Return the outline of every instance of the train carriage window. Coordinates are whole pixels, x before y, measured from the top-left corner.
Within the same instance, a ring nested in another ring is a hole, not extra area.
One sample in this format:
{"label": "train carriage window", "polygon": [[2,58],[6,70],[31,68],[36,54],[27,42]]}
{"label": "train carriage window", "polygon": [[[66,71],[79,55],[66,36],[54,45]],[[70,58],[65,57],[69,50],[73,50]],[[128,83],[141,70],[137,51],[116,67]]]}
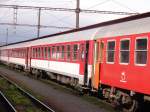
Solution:
{"label": "train carriage window", "polygon": [[63,46],[61,46],[62,53],[61,54],[61,59],[64,59],[65,55],[65,47]]}
{"label": "train carriage window", "polygon": [[21,58],[21,50],[19,48],[18,53],[18,57]]}
{"label": "train carriage window", "polygon": [[38,58],[38,48],[36,48],[36,58]]}
{"label": "train carriage window", "polygon": [[25,49],[22,49],[21,54],[22,58],[24,58],[24,52],[23,54],[24,50]]}
{"label": "train carriage window", "polygon": [[39,58],[44,58],[44,48],[42,46],[40,50],[40,55],[41,57]]}
{"label": "train carriage window", "polygon": [[69,60],[70,60],[71,53],[70,52],[71,48],[70,45],[67,45],[67,53],[66,51],[67,55],[66,59]]}
{"label": "train carriage window", "polygon": [[19,56],[19,50],[17,48],[17,59]]}
{"label": "train carriage window", "polygon": [[44,51],[43,56],[44,54],[44,59],[48,58],[47,57],[47,47],[44,47]]}
{"label": "train carriage window", "polygon": [[23,49],[21,49],[20,52],[20,57],[23,58]]}
{"label": "train carriage window", "polygon": [[[37,52],[36,48],[32,49],[34,50],[33,55],[34,53],[34,58],[36,58],[36,50]],[[24,50],[24,54],[25,56],[25,52]]]}
{"label": "train carriage window", "polygon": [[141,39],[136,39],[136,44],[135,48],[136,46],[135,53],[135,63],[138,64],[146,64],[147,62],[147,38],[139,38]]}
{"label": "train carriage window", "polygon": [[103,62],[103,52],[104,46],[104,42],[100,41],[102,42],[98,42],[97,45],[97,50],[98,52],[96,57],[98,58],[96,60],[100,62]]}
{"label": "train carriage window", "polygon": [[56,55],[55,46],[53,46],[52,49],[52,58],[55,59],[56,59]]}
{"label": "train carriage window", "polygon": [[[23,56],[25,59],[25,48],[23,51]],[[34,56],[35,58],[35,53]]]}
{"label": "train carriage window", "polygon": [[55,47],[57,48],[56,58],[59,59],[60,59],[60,46]]}
{"label": "train carriage window", "polygon": [[74,61],[77,60],[78,52],[78,45],[76,44],[77,45],[73,45],[73,59]]}
{"label": "train carriage window", "polygon": [[80,52],[79,56],[80,60],[84,61],[85,57],[85,44],[80,44]]}
{"label": "train carriage window", "polygon": [[114,62],[115,50],[115,41],[108,41],[107,46],[107,62],[109,62],[113,63]]}
{"label": "train carriage window", "polygon": [[15,59],[17,56],[17,51],[15,49]]}
{"label": "train carriage window", "polygon": [[[23,57],[25,58],[25,49],[23,50]],[[35,57],[35,53],[34,53],[34,57]],[[35,51],[34,51],[35,52]]]}
{"label": "train carriage window", "polygon": [[40,56],[41,54],[41,49],[39,47],[37,53],[38,54],[37,57],[38,58],[42,57]]}
{"label": "train carriage window", "polygon": [[21,49],[18,50],[19,54],[19,58],[21,58],[22,57],[22,53]]}
{"label": "train carriage window", "polygon": [[20,58],[22,58],[22,50],[23,49],[19,50],[20,54]]}
{"label": "train carriage window", "polygon": [[36,59],[38,54],[37,53],[38,49],[36,47],[35,50],[35,57]]}
{"label": "train carriage window", "polygon": [[[16,58],[18,58],[18,50],[16,48]],[[6,52],[6,57],[7,55],[7,50]]]}
{"label": "train carriage window", "polygon": [[120,45],[120,63],[129,63],[129,47],[130,41],[128,40],[121,40]]}
{"label": "train carriage window", "polygon": [[18,48],[17,50],[17,58],[21,57],[20,56],[20,53]]}
{"label": "train carriage window", "polygon": [[[36,57],[35,56],[35,50],[36,49],[32,48],[32,58]],[[23,53],[23,55],[24,55],[24,54]]]}
{"label": "train carriage window", "polygon": [[48,47],[48,59],[52,58],[51,57],[51,49],[52,48]]}

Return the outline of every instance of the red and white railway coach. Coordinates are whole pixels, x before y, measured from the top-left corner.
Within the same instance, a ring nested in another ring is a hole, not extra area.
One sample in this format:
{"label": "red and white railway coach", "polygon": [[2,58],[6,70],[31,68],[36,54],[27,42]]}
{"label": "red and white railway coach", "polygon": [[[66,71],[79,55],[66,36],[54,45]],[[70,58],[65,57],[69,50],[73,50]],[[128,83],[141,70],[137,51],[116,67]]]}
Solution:
{"label": "red and white railway coach", "polygon": [[150,80],[150,70],[149,72],[150,64],[149,58],[150,56],[149,52],[150,46],[149,47],[150,39],[150,16],[148,12],[147,17],[135,16],[138,17],[125,22],[118,23],[111,25],[102,27],[99,31],[95,36],[95,38],[97,42],[98,49],[97,50],[97,55],[98,57],[96,61],[96,72],[100,77],[98,82],[102,83],[116,87],[124,88],[135,91],[140,92],[147,94],[150,94],[150,88],[148,88],[150,85],[149,78]]}
{"label": "red and white railway coach", "polygon": [[97,45],[96,54],[95,69],[95,73],[93,76],[93,87],[102,90],[103,95],[108,94],[112,97],[118,98],[119,94],[122,105],[126,104],[125,108],[129,110],[127,111],[133,111],[137,109],[137,103],[141,103],[144,99],[143,100],[143,96],[150,95],[150,59],[150,51],[149,53],[150,45],[150,13],[146,13],[146,14],[139,15],[126,18],[122,19],[118,23],[106,26],[102,26],[99,30],[95,36],[94,40],[96,40],[96,47]]}
{"label": "red and white railway coach", "polygon": [[[32,58],[30,63],[32,68],[36,68],[52,72],[66,76],[66,79],[63,78],[58,76],[57,78],[61,78],[62,80],[68,82],[66,81],[72,80],[82,85],[86,84],[91,76],[92,72],[92,60],[89,59],[90,58],[92,58],[93,54],[92,55],[93,45],[93,39],[92,41],[93,34],[93,32],[94,34],[96,29],[91,29],[87,30],[63,34],[35,40],[30,43],[31,44]],[[90,60],[88,61],[87,61],[88,59]],[[86,77],[85,75],[86,73]]]}
{"label": "red and white railway coach", "polygon": [[25,68],[26,64],[25,61],[27,52],[28,52],[26,47],[24,47],[25,45],[24,46],[19,44],[16,44],[12,45],[4,46],[0,48],[0,52],[1,56],[0,55],[0,60],[8,63],[8,64],[12,63],[10,64],[15,64],[20,66],[24,66]]}
{"label": "red and white railway coach", "polygon": [[96,32],[98,28],[83,28],[81,31],[81,29],[77,31],[75,30],[68,31],[56,34],[43,37],[36,39],[29,40],[27,41],[10,44],[6,46],[1,47],[1,54],[3,54],[8,51],[10,52],[4,55],[1,55],[1,61],[4,61],[8,63],[13,63],[20,66],[20,65],[28,69],[29,67],[32,72],[37,72],[37,70],[43,70],[47,72],[57,73],[55,74],[48,74],[52,76],[51,77],[61,81],[65,83],[70,83],[74,85],[86,85],[88,84],[91,77],[92,72],[93,56],[93,48],[94,44],[93,37]]}

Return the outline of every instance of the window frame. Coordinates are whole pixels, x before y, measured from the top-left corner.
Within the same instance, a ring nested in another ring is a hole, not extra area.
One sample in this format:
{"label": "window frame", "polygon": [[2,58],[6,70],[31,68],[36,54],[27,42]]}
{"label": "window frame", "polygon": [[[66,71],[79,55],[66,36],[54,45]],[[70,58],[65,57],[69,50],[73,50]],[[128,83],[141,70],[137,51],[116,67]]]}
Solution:
{"label": "window frame", "polygon": [[[32,56],[31,58],[34,59],[35,57],[35,53],[34,55],[35,52],[34,47],[30,47],[32,48],[32,54],[31,52]],[[24,55],[24,50],[23,52],[23,57]]]}
{"label": "window frame", "polygon": [[48,54],[47,56],[48,52],[48,48],[49,47],[45,46],[43,48],[43,58],[45,61],[48,57]]}
{"label": "window frame", "polygon": [[[135,40],[134,55],[134,65],[137,66],[146,66],[148,63],[148,46],[149,42],[148,41],[149,41],[148,36],[142,36],[140,37],[136,37]],[[136,63],[136,59],[137,55],[136,57],[136,51],[146,51],[147,53],[147,57],[146,64],[140,64]],[[146,39],[147,40],[147,50],[137,50],[137,46],[136,41],[137,40],[139,39]]]}
{"label": "window frame", "polygon": [[52,45],[51,48],[51,59],[56,60],[57,58],[57,52],[56,45]]}
{"label": "window frame", "polygon": [[[71,61],[71,53],[72,49],[70,48],[72,48],[71,45],[72,44],[67,44],[66,47],[66,61]],[[69,58],[68,59],[68,54],[70,54]],[[68,50],[68,45],[70,49],[69,48],[69,53]]]}
{"label": "window frame", "polygon": [[[61,54],[60,58],[61,60],[65,60],[65,51],[66,53],[65,49],[65,45],[60,45]],[[63,48],[64,48],[64,49],[63,50]]]}
{"label": "window frame", "polygon": [[51,50],[52,47],[51,46],[47,46],[47,58],[49,61],[52,57],[51,58],[52,54],[51,56],[52,50],[51,52],[52,48]]}
{"label": "window frame", "polygon": [[[114,64],[115,62],[115,58],[116,54],[115,56],[116,48],[116,40],[114,39],[110,39],[112,40],[107,40],[106,49],[106,63],[109,64]],[[108,62],[108,43],[111,42],[115,42],[115,46],[114,50],[110,50],[113,51],[114,51],[114,61],[112,62]]]}
{"label": "window frame", "polygon": [[[104,61],[104,57],[105,51],[104,53],[105,47],[105,42],[102,40],[98,41],[97,42],[97,49],[96,47],[97,51],[96,62],[103,63]],[[101,45],[103,44],[103,49],[102,46]],[[99,50],[101,50],[102,48],[102,51]],[[101,53],[100,54],[100,52],[101,52]]]}
{"label": "window frame", "polygon": [[79,51],[78,55],[79,61],[85,61],[86,57],[86,43],[80,43],[79,46]]}
{"label": "window frame", "polygon": [[[79,58],[78,57],[79,52],[78,54],[79,49],[79,45],[80,44],[76,43],[72,45],[72,61],[78,61]],[[77,47],[76,52],[74,48],[76,45]],[[76,54],[76,58],[75,60],[75,56]]]}
{"label": "window frame", "polygon": [[[122,38],[124,39],[120,39],[119,48],[119,64],[122,65],[129,65],[130,63],[130,57],[131,45],[131,39],[129,38]],[[121,51],[129,51],[129,62],[127,63],[121,62]],[[121,42],[123,41],[127,41],[125,40],[129,40],[129,50],[121,50]]]}
{"label": "window frame", "polygon": [[57,48],[55,48],[56,52],[56,60],[60,60],[60,57],[61,53],[60,55],[61,51],[61,47],[58,45],[54,46]]}
{"label": "window frame", "polygon": [[41,57],[41,47],[39,45],[37,48],[37,58],[40,59]]}

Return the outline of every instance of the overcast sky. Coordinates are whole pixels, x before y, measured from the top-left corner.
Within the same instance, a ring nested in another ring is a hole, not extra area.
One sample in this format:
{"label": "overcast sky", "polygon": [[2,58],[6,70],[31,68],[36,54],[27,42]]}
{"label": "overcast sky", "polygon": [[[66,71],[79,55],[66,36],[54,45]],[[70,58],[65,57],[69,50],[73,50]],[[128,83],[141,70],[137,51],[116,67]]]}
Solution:
{"label": "overcast sky", "polygon": [[[150,11],[150,0],[80,0],[80,8],[83,9],[87,9],[105,11],[112,11],[131,12],[136,12],[141,13]],[[8,42],[13,42],[20,41],[32,38],[35,38],[37,34],[37,28],[25,27],[21,27],[19,26],[15,28],[14,26],[4,26],[0,25],[0,43],[5,42],[6,42],[6,30],[8,27]],[[75,13],[71,12],[64,12],[46,11],[42,11],[41,20],[41,24],[44,25],[58,26],[69,27],[75,27]],[[0,0],[0,4],[15,5],[37,6],[55,7],[64,8],[75,8],[76,6],[76,0]],[[126,16],[113,15],[99,14],[94,14],[80,13],[80,27],[85,26],[109,20],[124,17]],[[20,9],[18,10],[17,23],[30,24],[32,24],[36,25],[37,23],[37,11],[35,10],[24,10]],[[5,23],[7,22],[12,23],[13,21],[13,9],[0,8],[0,23]],[[41,31],[41,36],[58,32],[63,31],[63,29],[46,28],[42,28]]]}

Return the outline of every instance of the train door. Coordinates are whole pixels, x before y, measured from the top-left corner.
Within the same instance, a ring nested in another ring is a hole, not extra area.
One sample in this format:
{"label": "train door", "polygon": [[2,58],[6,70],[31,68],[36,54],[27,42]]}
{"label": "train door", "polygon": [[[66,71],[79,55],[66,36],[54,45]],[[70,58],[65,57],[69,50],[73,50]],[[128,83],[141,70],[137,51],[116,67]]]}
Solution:
{"label": "train door", "polygon": [[88,55],[89,43],[87,40],[85,43],[80,44],[80,54],[79,52],[80,56],[80,74],[83,75],[84,75],[84,85],[88,84],[87,83],[88,77],[88,60],[87,62],[88,58]]}
{"label": "train door", "polygon": [[104,42],[100,40],[101,41],[97,41],[95,45],[95,64],[94,62],[95,66],[94,64],[95,68],[94,71],[95,71],[93,76],[92,79],[92,84],[93,88],[98,89],[100,81],[101,67],[103,61],[104,47]]}
{"label": "train door", "polygon": [[7,50],[8,62],[9,64],[9,58],[10,50]]}
{"label": "train door", "polygon": [[31,63],[31,55],[30,57],[31,53],[31,49],[28,47],[27,49],[26,47],[25,53],[26,51],[25,56],[25,65],[26,63],[25,67],[26,65],[26,69],[30,69]]}

